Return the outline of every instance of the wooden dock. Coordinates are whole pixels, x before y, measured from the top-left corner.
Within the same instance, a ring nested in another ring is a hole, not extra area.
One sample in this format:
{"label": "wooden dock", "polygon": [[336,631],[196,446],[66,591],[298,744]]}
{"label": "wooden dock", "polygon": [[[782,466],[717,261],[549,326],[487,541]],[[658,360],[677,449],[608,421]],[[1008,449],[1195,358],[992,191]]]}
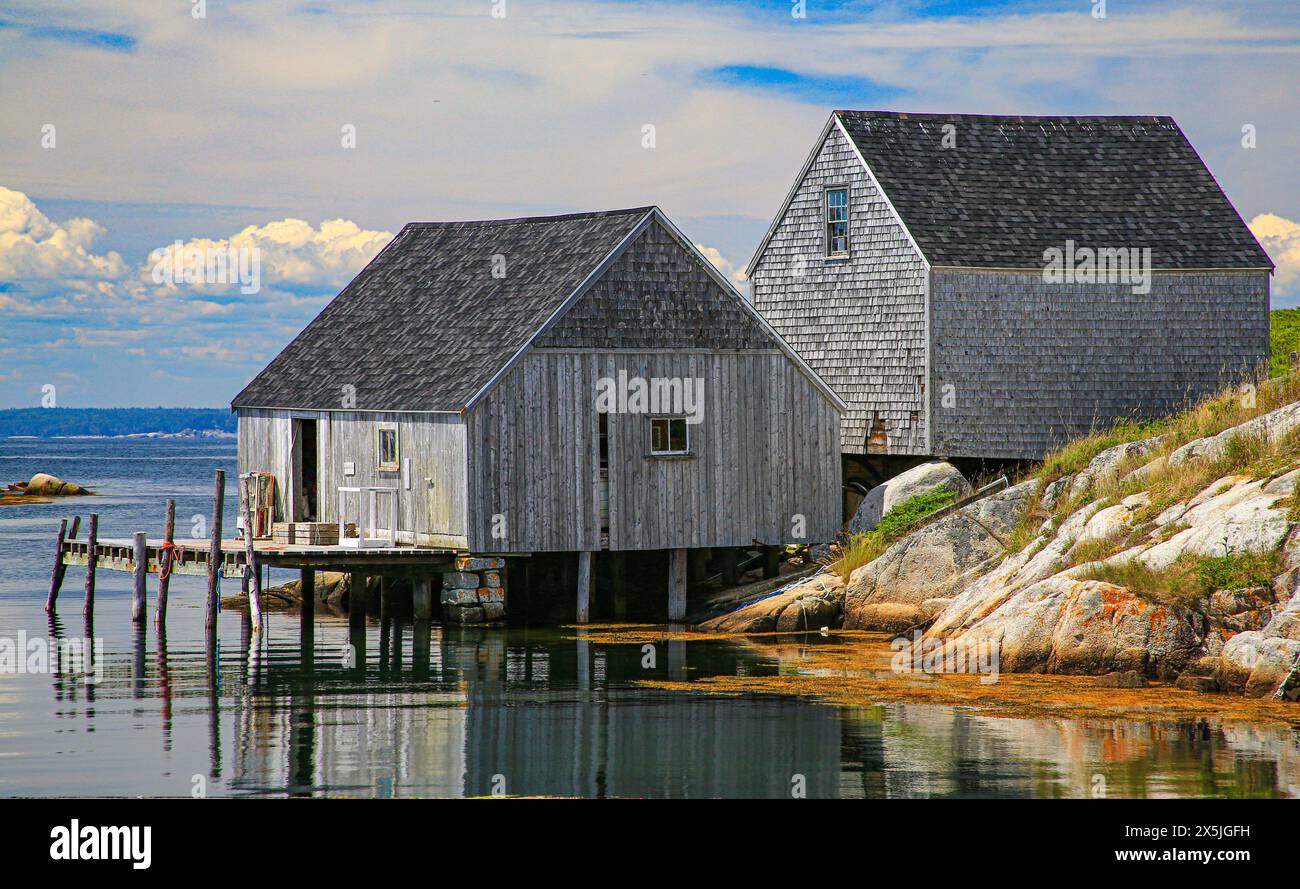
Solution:
{"label": "wooden dock", "polygon": [[[452,549],[406,546],[361,549],[343,546],[278,545],[270,539],[254,539],[253,546],[257,565],[289,569],[312,569],[401,574],[406,570],[435,570],[450,563],[456,556],[465,554]],[[178,539],[173,542],[172,574],[207,576],[211,551],[210,540]],[[134,573],[136,568],[135,545],[132,538],[99,538],[95,544],[96,568]],[[241,578],[248,563],[243,539],[221,541],[218,570],[222,577]],[[60,560],[64,566],[87,566],[89,559],[90,541],[73,539],[62,541]],[[146,543],[146,574],[158,574],[165,558],[163,540]]]}

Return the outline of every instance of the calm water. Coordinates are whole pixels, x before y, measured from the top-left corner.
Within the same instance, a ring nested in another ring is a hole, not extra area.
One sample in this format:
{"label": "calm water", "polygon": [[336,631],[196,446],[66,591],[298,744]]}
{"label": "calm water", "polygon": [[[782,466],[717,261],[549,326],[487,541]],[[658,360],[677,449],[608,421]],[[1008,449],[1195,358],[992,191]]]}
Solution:
{"label": "calm water", "polygon": [[[1300,745],[1292,729],[1210,721],[1024,720],[988,717],[960,708],[902,704],[847,710],[808,701],[770,697],[726,698],[644,689],[637,679],[768,673],[787,668],[741,644],[711,641],[664,643],[653,669],[643,669],[641,647],[590,643],[551,629],[484,630],[373,623],[351,641],[347,622],[321,614],[305,641],[296,615],[270,614],[266,643],[251,655],[239,613],[221,614],[219,671],[209,671],[203,649],[202,578],[173,578],[167,640],[133,632],[129,618],[130,575],[100,571],[94,632],[103,640],[102,681],[91,685],[70,675],[0,673],[0,795],[189,795],[198,784],[210,795],[460,796],[493,793],[610,796],[788,796],[801,783],[809,797],[1006,796],[1083,796],[1103,774],[1110,795],[1300,795]],[[50,621],[43,609],[59,516],[96,509],[104,536],[124,537],[139,529],[160,535],[165,498],[177,498],[178,534],[188,534],[189,516],[208,513],[213,468],[236,472],[232,442],[0,441],[0,481],[19,481],[46,470],[104,493],[95,499],[0,509],[0,638],[82,636],[82,570],[70,568],[58,617]],[[349,640],[361,651],[353,668],[344,663]]]}

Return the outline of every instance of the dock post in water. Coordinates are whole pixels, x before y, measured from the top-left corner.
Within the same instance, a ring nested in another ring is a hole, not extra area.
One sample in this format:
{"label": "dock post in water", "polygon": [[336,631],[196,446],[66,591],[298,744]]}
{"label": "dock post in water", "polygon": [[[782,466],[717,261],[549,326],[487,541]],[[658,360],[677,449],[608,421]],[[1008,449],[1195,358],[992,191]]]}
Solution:
{"label": "dock post in water", "polygon": [[206,608],[206,635],[210,646],[215,642],[219,602],[218,593],[221,556],[221,541],[225,486],[225,471],[218,468],[215,472],[215,488],[207,571],[208,585]]}
{"label": "dock post in water", "polygon": [[176,551],[174,545],[174,533],[176,501],[170,498],[167,502],[164,531],[164,541],[159,567],[158,595],[156,606],[156,623],[161,627],[165,624],[168,601],[169,581],[171,572],[176,560]]}
{"label": "dock post in water", "polygon": [[315,591],[315,570],[310,568],[302,568],[301,573],[300,585],[301,605],[301,626],[302,636],[305,640],[312,634],[314,617]]}
{"label": "dock post in water", "polygon": [[133,581],[132,623],[138,624],[145,621],[148,559],[147,536],[145,532],[136,532],[133,536]]}
{"label": "dock post in water", "polygon": [[351,625],[360,625],[365,623],[367,607],[367,577],[364,573],[353,571],[349,573],[349,620]]}
{"label": "dock post in water", "polygon": [[386,575],[380,575],[380,601],[379,605],[380,617],[381,622],[387,621],[391,618],[392,598],[392,580]]}
{"label": "dock post in water", "polygon": [[591,584],[592,556],[592,551],[583,551],[578,554],[576,623],[584,624],[589,622]]}
{"label": "dock post in water", "polygon": [[88,532],[87,567],[85,585],[85,601],[83,613],[87,620],[93,620],[95,585],[95,576],[97,557],[96,549],[97,541],[98,513],[91,513],[89,517]]}
{"label": "dock post in water", "polygon": [[252,486],[247,484],[247,480],[241,480],[241,504],[244,520],[244,532],[246,560],[252,571],[253,588],[250,593],[249,600],[250,617],[254,634],[260,634],[264,628],[261,606],[262,579],[258,569],[254,544],[254,528],[251,509]]}
{"label": "dock post in water", "polygon": [[413,579],[413,618],[418,621],[426,621],[431,619],[433,610],[432,581],[427,575]]}
{"label": "dock post in water", "polygon": [[63,549],[68,525],[68,521],[65,517],[61,521],[56,541],[56,553],[52,573],[50,586],[45,607],[46,612],[53,611],[57,597],[63,578]]}
{"label": "dock post in water", "polygon": [[680,621],[685,617],[687,600],[687,571],[688,567],[687,548],[677,548],[670,551],[668,587],[668,621]]}
{"label": "dock post in water", "polygon": [[728,546],[722,548],[718,551],[723,583],[728,587],[737,585],[739,581],[739,572],[736,548]]}

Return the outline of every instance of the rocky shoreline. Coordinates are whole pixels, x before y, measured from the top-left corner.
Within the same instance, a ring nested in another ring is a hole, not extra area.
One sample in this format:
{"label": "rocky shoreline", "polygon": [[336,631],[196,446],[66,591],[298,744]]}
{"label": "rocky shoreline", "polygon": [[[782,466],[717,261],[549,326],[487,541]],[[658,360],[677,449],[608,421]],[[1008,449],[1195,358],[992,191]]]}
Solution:
{"label": "rocky shoreline", "polygon": [[[842,627],[918,636],[921,644],[942,650],[997,647],[1001,672],[1095,675],[1113,687],[1135,687],[1147,678],[1172,683],[1182,690],[1268,696],[1285,684],[1287,699],[1300,697],[1300,684],[1290,681],[1300,652],[1300,518],[1295,489],[1300,470],[1300,402],[1175,447],[1163,435],[1102,449],[1081,469],[1049,481],[1034,477],[913,529],[843,578],[834,565],[801,584],[698,625],[703,631],[745,633]],[[890,481],[910,498],[953,483],[954,467],[932,462]],[[870,531],[901,497],[886,490],[869,493],[851,527]]]}

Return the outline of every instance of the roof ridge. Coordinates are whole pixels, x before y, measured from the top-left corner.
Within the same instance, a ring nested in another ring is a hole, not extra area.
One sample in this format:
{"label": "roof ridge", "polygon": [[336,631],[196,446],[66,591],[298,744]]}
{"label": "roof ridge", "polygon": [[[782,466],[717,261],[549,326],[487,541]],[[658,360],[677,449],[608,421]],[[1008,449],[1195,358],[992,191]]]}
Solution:
{"label": "roof ridge", "polygon": [[872,109],[836,109],[831,112],[835,115],[869,115],[903,120],[915,118],[952,118],[956,117],[1006,121],[1050,120],[1065,121],[1164,121],[1175,122],[1172,115],[1099,114],[1091,115],[1038,115],[1016,114],[996,114],[972,112],[906,112]]}
{"label": "roof ridge", "polygon": [[424,221],[413,221],[406,223],[406,227],[426,227],[523,224],[601,218],[621,215],[644,214],[659,209],[654,205],[606,210],[577,212],[562,214],[533,216],[511,217],[496,219]]}

